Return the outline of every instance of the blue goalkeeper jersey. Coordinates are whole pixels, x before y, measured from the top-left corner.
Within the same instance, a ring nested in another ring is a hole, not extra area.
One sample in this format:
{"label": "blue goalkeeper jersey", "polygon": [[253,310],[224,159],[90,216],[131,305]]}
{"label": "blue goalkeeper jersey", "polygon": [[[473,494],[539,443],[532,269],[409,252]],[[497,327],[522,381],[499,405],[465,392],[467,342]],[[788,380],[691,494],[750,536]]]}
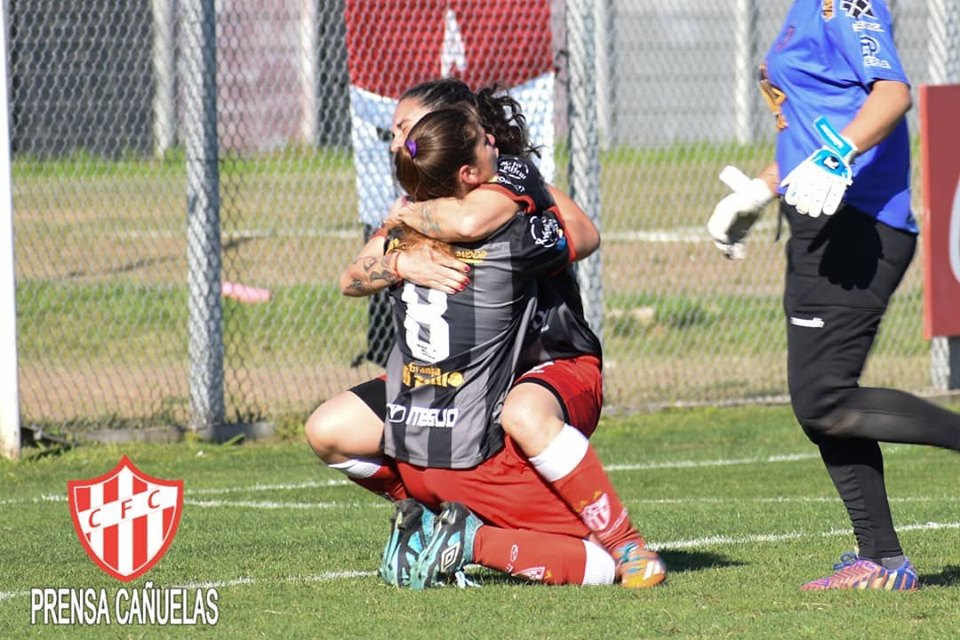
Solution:
{"label": "blue goalkeeper jersey", "polygon": [[[767,54],[761,70],[761,88],[777,119],[779,129],[776,156],[781,179],[824,144],[812,123],[820,116],[825,116],[838,132],[850,123],[865,101],[874,82],[882,79],[909,84],[894,44],[890,12],[884,0],[796,0],[789,11],[783,27]],[[911,211],[909,134],[905,117],[885,140],[856,158],[853,164],[853,182],[843,198],[846,203],[892,227],[916,233],[917,225]]]}

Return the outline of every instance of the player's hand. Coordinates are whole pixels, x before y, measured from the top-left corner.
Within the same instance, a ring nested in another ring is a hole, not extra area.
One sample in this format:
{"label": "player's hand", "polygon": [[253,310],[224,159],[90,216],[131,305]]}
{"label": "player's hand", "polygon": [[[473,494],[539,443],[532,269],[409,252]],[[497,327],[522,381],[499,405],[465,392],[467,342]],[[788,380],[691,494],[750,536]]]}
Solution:
{"label": "player's hand", "polygon": [[405,195],[394,200],[383,225],[388,231],[404,224],[403,214],[409,207],[409,200]]}
{"label": "player's hand", "polygon": [[779,185],[788,187],[784,197],[785,202],[795,206],[799,213],[817,217],[821,214],[830,215],[836,212],[842,202],[845,191],[852,182],[851,164],[858,151],[853,142],[842,136],[821,116],[814,123],[825,144],[790,172]]}
{"label": "player's hand", "polygon": [[716,245],[728,259],[742,259],[745,255],[743,243],[750,229],[759,217],[766,205],[773,199],[774,195],[765,181],[759,178],[751,179],[734,166],[727,166],[721,172],[719,178],[734,191],[717,203],[707,223],[708,232]]}
{"label": "player's hand", "polygon": [[397,261],[397,272],[405,280],[418,285],[441,291],[448,294],[454,294],[464,290],[469,282],[469,278],[467,274],[470,270],[470,266],[441,251],[436,250],[429,242],[423,242],[400,252]]}

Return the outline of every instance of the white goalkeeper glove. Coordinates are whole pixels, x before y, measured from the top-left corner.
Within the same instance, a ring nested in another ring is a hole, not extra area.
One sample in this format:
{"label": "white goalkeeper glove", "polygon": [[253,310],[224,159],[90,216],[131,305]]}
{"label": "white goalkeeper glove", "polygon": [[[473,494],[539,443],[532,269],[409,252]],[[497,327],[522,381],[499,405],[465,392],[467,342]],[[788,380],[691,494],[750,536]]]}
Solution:
{"label": "white goalkeeper glove", "polygon": [[858,151],[853,142],[839,134],[822,115],[813,122],[825,144],[790,172],[779,185],[788,187],[783,199],[788,204],[794,205],[799,213],[817,217],[822,213],[826,215],[833,215],[840,206],[846,189],[852,182],[851,164]]}
{"label": "white goalkeeper glove", "polygon": [[715,207],[707,223],[708,232],[716,245],[728,259],[742,259],[745,255],[743,243],[750,229],[759,217],[766,205],[773,199],[774,195],[765,181],[759,178],[751,179],[736,167],[727,166],[721,171],[719,178],[734,191],[722,199]]}

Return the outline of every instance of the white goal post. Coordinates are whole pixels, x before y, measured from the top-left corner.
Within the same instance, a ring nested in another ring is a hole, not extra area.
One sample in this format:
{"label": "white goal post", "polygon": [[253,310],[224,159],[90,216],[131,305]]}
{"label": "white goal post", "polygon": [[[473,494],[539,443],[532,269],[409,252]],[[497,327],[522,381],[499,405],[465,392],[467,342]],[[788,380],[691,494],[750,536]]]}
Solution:
{"label": "white goal post", "polygon": [[7,27],[8,5],[7,0],[2,0],[0,7],[0,455],[17,460],[20,455],[20,430],[15,285],[10,134],[7,63]]}

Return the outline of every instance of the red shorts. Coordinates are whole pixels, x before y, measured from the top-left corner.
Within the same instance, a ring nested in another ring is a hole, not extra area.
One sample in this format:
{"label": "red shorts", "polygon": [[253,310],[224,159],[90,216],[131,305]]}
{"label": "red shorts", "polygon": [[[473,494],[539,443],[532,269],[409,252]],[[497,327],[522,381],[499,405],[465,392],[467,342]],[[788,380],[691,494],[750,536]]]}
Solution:
{"label": "red shorts", "polygon": [[396,460],[397,468],[409,496],[438,511],[442,501],[453,501],[463,503],[485,522],[504,528],[534,530],[542,532],[586,538],[591,533],[580,519],[557,495],[539,475],[523,454],[519,452],[511,439],[507,438],[502,450],[476,467],[469,469],[445,469],[420,467]]}
{"label": "red shorts", "polygon": [[589,438],[595,430],[598,424],[603,404],[603,389],[601,365],[600,359],[592,355],[584,355],[573,358],[559,359],[538,365],[519,376],[514,385],[521,383],[534,383],[542,385],[553,393],[563,408],[565,422],[576,428]]}

